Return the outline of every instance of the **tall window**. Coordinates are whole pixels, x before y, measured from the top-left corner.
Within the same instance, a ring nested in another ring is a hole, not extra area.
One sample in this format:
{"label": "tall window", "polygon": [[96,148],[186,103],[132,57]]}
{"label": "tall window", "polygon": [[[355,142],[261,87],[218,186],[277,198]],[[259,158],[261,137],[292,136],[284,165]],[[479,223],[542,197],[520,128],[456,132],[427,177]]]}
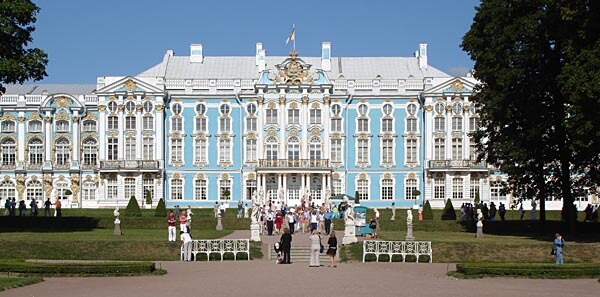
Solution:
{"label": "tall window", "polygon": [[357,151],[356,153],[357,163],[368,163],[369,159],[369,147],[368,140],[366,139],[358,139],[357,144]]}
{"label": "tall window", "polygon": [[381,199],[384,200],[392,200],[394,199],[393,194],[394,194],[393,187],[393,180],[391,179],[383,179],[381,183]]}
{"label": "tall window", "polygon": [[300,158],[300,150],[299,139],[296,137],[290,137],[288,141],[288,160],[299,160]]}
{"label": "tall window", "polygon": [[171,142],[171,163],[182,163],[183,161],[183,143],[182,139],[172,139]]}
{"label": "tall window", "polygon": [[277,124],[278,120],[277,121],[278,110],[275,108],[270,108],[266,109],[266,124]]}
{"label": "tall window", "polygon": [[144,178],[143,181],[143,190],[144,200],[146,197],[146,195],[150,195],[150,199],[154,200],[155,189],[154,180],[155,179],[149,178]]}
{"label": "tall window", "polygon": [[342,140],[340,139],[331,139],[331,152],[330,156],[332,162],[342,162]]}
{"label": "tall window", "polygon": [[173,132],[181,132],[183,131],[182,122],[182,118],[180,117],[172,117],[171,120],[171,128]]}
{"label": "tall window", "polygon": [[359,117],[358,122],[357,132],[368,132],[369,130],[369,119],[367,118],[360,118]]}
{"label": "tall window", "polygon": [[368,184],[368,180],[364,179],[359,179],[357,182],[357,188],[359,200],[368,200],[369,189]]}
{"label": "tall window", "polygon": [[29,143],[29,164],[32,165],[41,165],[43,161],[43,157],[44,149],[42,140],[35,138],[36,139],[32,139]]}
{"label": "tall window", "polygon": [[128,137],[126,138],[125,153],[125,159],[128,160],[135,160],[136,158],[136,139],[133,137]]}
{"label": "tall window", "polygon": [[321,139],[317,137],[313,137],[310,139],[310,143],[309,158],[312,160],[318,160],[322,159],[321,140]]}
{"label": "tall window", "polygon": [[417,119],[415,118],[407,118],[406,122],[407,126],[406,129],[407,133],[416,133],[417,131]]}
{"label": "tall window", "polygon": [[310,124],[321,124],[321,109],[310,109]]}
{"label": "tall window", "polygon": [[231,118],[227,116],[228,117],[221,117],[220,120],[220,132],[223,133],[230,133],[231,131]]}
{"label": "tall window", "polygon": [[183,183],[182,179],[172,179],[171,182],[171,199],[174,200],[183,200]]}
{"label": "tall window", "polygon": [[60,120],[55,123],[56,131],[57,132],[67,132],[69,131],[69,127],[70,125],[68,121],[64,120]]}
{"label": "tall window", "polygon": [[405,189],[405,196],[407,200],[416,200],[417,196],[415,194],[415,190],[417,190],[417,180],[415,179],[408,179],[406,180]]}
{"label": "tall window", "polygon": [[444,131],[445,129],[445,117],[438,116],[434,118],[434,127],[435,131]]}
{"label": "tall window", "polygon": [[470,138],[469,145],[469,159],[474,161],[477,160],[478,153],[477,150],[477,145],[474,138]]}
{"label": "tall window", "polygon": [[196,132],[207,132],[207,119],[204,117],[196,117],[195,120]]}
{"label": "tall window", "polygon": [[462,117],[452,117],[452,130],[455,131],[462,131]]}
{"label": "tall window", "polygon": [[257,181],[252,179],[248,179],[247,181],[246,179],[246,200],[250,200],[252,199],[252,195],[257,191]]}
{"label": "tall window", "polygon": [[67,199],[68,197],[68,195],[66,195],[66,191],[68,190],[68,183],[65,181],[57,181],[55,185],[57,199]]}
{"label": "tall window", "polygon": [[2,165],[7,166],[12,166],[16,164],[16,142],[12,139],[7,139],[2,142],[1,147]]}
{"label": "tall window", "polygon": [[462,143],[462,139],[460,138],[453,138],[452,141],[452,160],[462,160],[463,148]]}
{"label": "tall window", "polygon": [[111,178],[107,179],[107,196],[106,196],[108,200],[114,200],[118,199],[118,185],[116,177],[115,178]]}
{"label": "tall window", "polygon": [[154,160],[154,141],[152,137],[144,137],[143,140],[143,160]]}
{"label": "tall window", "polygon": [[85,120],[83,123],[83,131],[86,132],[95,132],[96,130],[96,121],[92,120]]}
{"label": "tall window", "polygon": [[445,160],[445,139],[441,138],[436,138],[434,141],[434,160]]}
{"label": "tall window", "polygon": [[479,130],[480,120],[480,118],[478,117],[470,117],[469,120],[469,131],[473,132]]}
{"label": "tall window", "polygon": [[231,180],[220,180],[219,183],[219,200],[231,200]]}
{"label": "tall window", "polygon": [[393,159],[394,155],[393,146],[393,140],[391,139],[383,139],[382,142],[382,163],[387,164],[392,164],[394,160]]}
{"label": "tall window", "polygon": [[278,152],[278,145],[277,138],[273,137],[268,137],[266,140],[266,145],[265,149],[266,157],[267,160],[277,160],[278,156],[277,154]]}
{"label": "tall window", "polygon": [[393,120],[390,118],[383,118],[382,121],[382,125],[381,129],[382,133],[388,133],[393,132]]}
{"label": "tall window", "polygon": [[[130,198],[135,196],[136,193],[135,188],[135,178],[125,178],[124,181],[124,194],[126,199],[130,199]],[[140,197],[135,197],[138,198]]]}
{"label": "tall window", "polygon": [[56,141],[56,157],[55,164],[61,166],[69,165],[70,159],[70,144],[68,140],[63,138],[61,138]]}
{"label": "tall window", "polygon": [[331,131],[334,132],[342,132],[342,119],[340,118],[331,118]]}
{"label": "tall window", "polygon": [[333,191],[333,195],[338,195],[343,193],[342,190],[342,180],[340,179],[332,179]]}
{"label": "tall window", "polygon": [[197,179],[196,181],[195,179],[194,190],[194,200],[207,200],[207,181],[203,179]]}
{"label": "tall window", "polygon": [[86,181],[83,183],[82,190],[82,195],[81,195],[83,200],[95,200],[96,198],[96,186],[94,181]]}
{"label": "tall window", "polygon": [[153,130],[154,128],[154,117],[150,115],[145,115],[143,118],[143,130]]}
{"label": "tall window", "polygon": [[255,117],[249,117],[247,118],[246,119],[246,127],[247,131],[257,132],[257,118]]}
{"label": "tall window", "polygon": [[31,200],[34,199],[37,201],[42,201],[43,197],[43,188],[42,183],[38,180],[32,180],[27,183],[26,188],[26,196],[27,200]]}
{"label": "tall window", "polygon": [[136,117],[132,115],[133,116],[126,116],[125,118],[126,130],[135,130],[136,128]]}
{"label": "tall window", "polygon": [[206,163],[207,161],[207,157],[206,159],[207,153],[207,143],[206,139],[196,139],[195,142],[194,163]]}
{"label": "tall window", "polygon": [[0,181],[0,198],[4,201],[9,198],[16,198],[15,193],[15,186],[13,182],[9,180],[4,180]]}
{"label": "tall window", "polygon": [[257,140],[255,139],[247,139],[246,142],[246,162],[256,162],[257,160]]}
{"label": "tall window", "polygon": [[434,180],[434,199],[445,199],[445,181],[444,177],[435,177]]}
{"label": "tall window", "polygon": [[118,158],[118,138],[114,137],[109,137],[108,140],[107,155],[107,159],[110,160],[117,160]]}
{"label": "tall window", "polygon": [[92,138],[87,138],[89,139],[84,140],[82,147],[83,153],[83,165],[90,166],[95,166],[97,163],[97,144],[96,140]]}
{"label": "tall window", "polygon": [[499,181],[494,181],[490,182],[490,200],[491,202],[495,202],[497,204],[500,202],[504,202],[506,199],[506,194],[504,191],[505,184],[503,182]]}
{"label": "tall window", "polygon": [[[38,120],[33,120],[28,123],[28,131],[33,133],[38,132],[42,132],[42,122]],[[84,128],[85,126],[85,121],[84,123]]]}
{"label": "tall window", "polygon": [[293,108],[288,110],[288,124],[300,124],[300,110],[296,108]]}
{"label": "tall window", "polygon": [[108,130],[118,130],[118,117],[116,116],[108,116],[107,121],[107,126]]}
{"label": "tall window", "polygon": [[417,157],[417,140],[415,139],[407,139],[406,142],[406,162],[409,163],[416,163],[418,162]]}
{"label": "tall window", "polygon": [[474,177],[472,176],[470,180],[470,197],[471,201],[474,201],[478,193],[480,193],[480,189],[479,191],[480,185],[479,187],[480,180],[478,177]]}
{"label": "tall window", "polygon": [[1,129],[2,132],[14,132],[15,130],[15,122],[10,120],[6,120],[2,122]]}
{"label": "tall window", "polygon": [[223,162],[228,163],[226,162],[231,162],[231,142],[230,140],[220,139],[219,142],[219,162]]}
{"label": "tall window", "polygon": [[459,177],[456,177],[452,179],[452,198],[455,199],[463,199],[463,179]]}

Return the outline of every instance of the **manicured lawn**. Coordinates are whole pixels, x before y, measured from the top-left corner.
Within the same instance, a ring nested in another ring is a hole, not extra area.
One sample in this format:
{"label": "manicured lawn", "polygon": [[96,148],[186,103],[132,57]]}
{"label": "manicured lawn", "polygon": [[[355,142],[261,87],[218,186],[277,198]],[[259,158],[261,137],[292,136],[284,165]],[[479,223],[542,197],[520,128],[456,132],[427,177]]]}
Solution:
{"label": "manicured lawn", "polygon": [[34,284],[43,281],[42,278],[38,277],[0,277],[0,291],[2,291],[13,288],[22,287],[28,285]]}

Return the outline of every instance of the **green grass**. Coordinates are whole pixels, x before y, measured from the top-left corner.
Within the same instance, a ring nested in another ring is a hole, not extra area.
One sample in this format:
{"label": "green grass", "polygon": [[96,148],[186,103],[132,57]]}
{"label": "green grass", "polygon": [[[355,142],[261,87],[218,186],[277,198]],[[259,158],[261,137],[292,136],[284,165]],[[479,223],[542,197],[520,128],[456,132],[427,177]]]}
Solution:
{"label": "green grass", "polygon": [[13,288],[21,287],[41,282],[44,280],[40,277],[0,277],[0,291],[2,291]]}
{"label": "green grass", "polygon": [[515,277],[538,278],[557,278],[561,279],[572,278],[595,278],[600,276],[600,265],[590,263],[568,264],[561,265],[542,263],[463,263],[457,265],[457,271],[451,275],[464,278],[497,277],[508,276]]}

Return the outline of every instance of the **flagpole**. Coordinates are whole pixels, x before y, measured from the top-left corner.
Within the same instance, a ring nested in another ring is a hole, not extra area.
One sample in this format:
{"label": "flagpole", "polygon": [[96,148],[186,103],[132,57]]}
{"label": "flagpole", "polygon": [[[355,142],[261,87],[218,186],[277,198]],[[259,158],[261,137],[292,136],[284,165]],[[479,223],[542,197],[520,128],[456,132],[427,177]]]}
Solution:
{"label": "flagpole", "polygon": [[293,49],[295,52],[295,39],[296,41],[295,33],[296,35],[295,30],[295,24],[293,24],[293,30],[294,34],[293,38],[294,36],[293,41]]}

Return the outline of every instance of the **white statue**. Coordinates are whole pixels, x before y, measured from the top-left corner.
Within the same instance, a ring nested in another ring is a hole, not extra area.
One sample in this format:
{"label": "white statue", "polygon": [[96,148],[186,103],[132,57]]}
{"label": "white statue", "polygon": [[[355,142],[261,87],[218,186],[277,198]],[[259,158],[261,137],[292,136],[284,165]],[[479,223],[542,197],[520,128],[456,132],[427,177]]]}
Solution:
{"label": "white statue", "polygon": [[259,212],[260,206],[260,199],[256,194],[256,192],[254,192],[252,196],[252,203],[253,201],[252,208],[252,223],[256,223],[259,221],[260,215],[260,210]]}
{"label": "white statue", "polygon": [[484,219],[481,209],[477,209],[477,227],[482,227],[483,225],[483,221]]}
{"label": "white statue", "polygon": [[355,221],[355,215],[353,210],[353,206],[350,204],[348,204],[348,206],[345,212],[344,218],[345,224],[349,225],[351,224],[353,225]]}
{"label": "white statue", "polygon": [[413,217],[412,212],[412,210],[411,209],[407,209],[407,224],[412,224]]}
{"label": "white statue", "polygon": [[120,224],[120,220],[119,218],[120,214],[119,211],[119,207],[116,207],[116,208],[113,213],[115,217],[114,225],[115,224]]}

